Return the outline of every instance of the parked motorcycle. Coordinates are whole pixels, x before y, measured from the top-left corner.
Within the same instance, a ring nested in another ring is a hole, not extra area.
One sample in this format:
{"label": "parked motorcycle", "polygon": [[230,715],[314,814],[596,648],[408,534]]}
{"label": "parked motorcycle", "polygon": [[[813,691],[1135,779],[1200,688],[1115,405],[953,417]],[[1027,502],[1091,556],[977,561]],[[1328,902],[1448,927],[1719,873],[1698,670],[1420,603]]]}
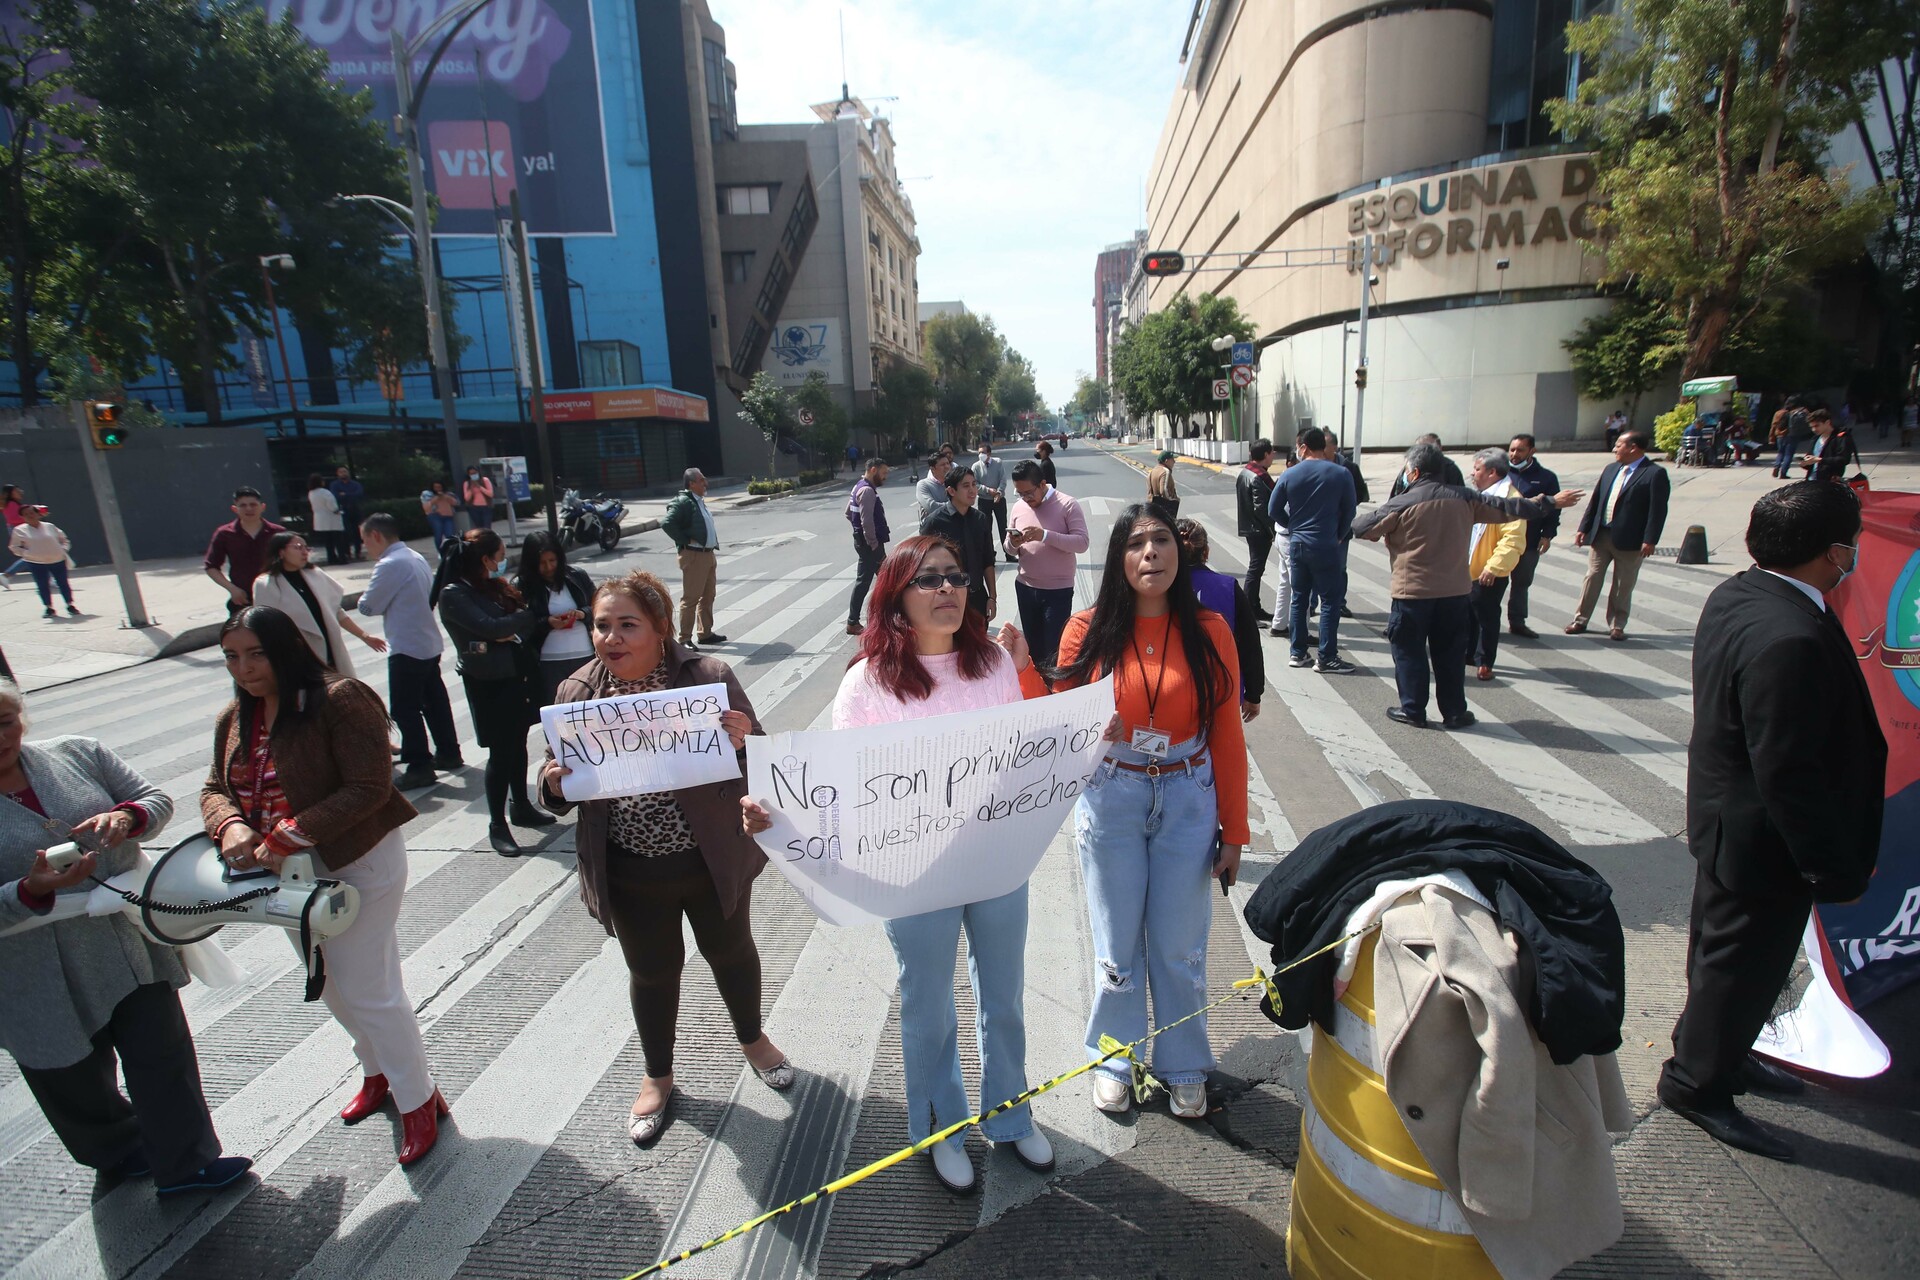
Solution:
{"label": "parked motorcycle", "polygon": [[597,544],[605,551],[613,550],[622,536],[621,520],[626,510],[621,500],[600,495],[584,500],[577,489],[565,489],[560,514],[563,543],[568,547]]}

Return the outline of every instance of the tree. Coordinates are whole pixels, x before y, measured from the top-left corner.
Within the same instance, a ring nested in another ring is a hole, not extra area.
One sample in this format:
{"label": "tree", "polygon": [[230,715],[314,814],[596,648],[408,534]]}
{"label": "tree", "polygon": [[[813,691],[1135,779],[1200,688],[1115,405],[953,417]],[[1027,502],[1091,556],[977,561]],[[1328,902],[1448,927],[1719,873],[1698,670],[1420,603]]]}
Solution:
{"label": "tree", "polygon": [[1203,293],[1197,299],[1183,292],[1164,309],[1125,329],[1109,355],[1115,383],[1131,415],[1144,419],[1160,413],[1187,429],[1195,414],[1216,412],[1219,403],[1212,399],[1212,382],[1221,375],[1222,354],[1213,350],[1211,343],[1222,336],[1251,342],[1254,328],[1233,299]]}
{"label": "tree", "polygon": [[889,444],[916,438],[934,407],[936,391],[932,375],[920,364],[896,356],[886,358],[880,372],[873,403],[860,412],[856,425],[873,436],[880,451],[884,453]]}
{"label": "tree", "polygon": [[1022,357],[1006,361],[995,374],[991,391],[991,404],[995,417],[1004,424],[1015,419],[1021,414],[1035,411],[1041,403],[1031,368]]}
{"label": "tree", "polygon": [[927,326],[924,347],[938,385],[936,402],[940,419],[947,424],[965,423],[987,411],[995,378],[1004,359],[1005,344],[990,316],[963,313],[937,316]]}
{"label": "tree", "polygon": [[785,392],[771,374],[763,370],[755,373],[747,389],[740,397],[741,409],[739,417],[757,429],[769,443],[769,476],[773,474],[778,441],[783,436],[791,436],[798,424],[792,406]]}
{"label": "tree", "polygon": [[801,386],[792,393],[790,400],[796,414],[804,410],[812,417],[811,423],[802,423],[799,428],[799,440],[817,455],[823,455],[831,463],[846,447],[848,436],[848,417],[829,387],[824,374],[816,369],[807,375]]}
{"label": "tree", "polygon": [[1111,399],[1109,390],[1106,384],[1095,380],[1082,371],[1076,375],[1076,388],[1067,406],[1068,411],[1089,419],[1098,418],[1107,412]]}
{"label": "tree", "polygon": [[72,49],[74,89],[93,101],[87,155],[97,163],[135,240],[120,280],[144,306],[153,347],[180,366],[191,400],[218,422],[217,374],[234,364],[230,349],[244,330],[267,331],[260,257],[290,252],[299,269],[284,282],[288,306],[336,342],[376,333],[394,347],[425,336],[393,309],[397,281],[384,227],[363,212],[334,205],[339,192],[401,195],[405,189],[399,154],[370,115],[371,95],[350,93],[332,82],[326,53],[246,0],[96,0]]}
{"label": "tree", "polygon": [[1622,291],[1608,311],[1587,320],[1573,337],[1561,342],[1571,357],[1576,386],[1582,396],[1596,400],[1626,400],[1631,415],[1640,395],[1675,369],[1685,349],[1684,329],[1672,308],[1633,289]]}
{"label": "tree", "polygon": [[1854,191],[1844,176],[1826,173],[1819,160],[1826,141],[1858,117],[1873,67],[1898,50],[1886,26],[1899,0],[1807,0],[1793,29],[1787,0],[1624,0],[1618,7],[1569,25],[1567,47],[1596,69],[1573,97],[1548,104],[1554,126],[1566,136],[1591,139],[1596,149],[1595,202],[1608,278],[1635,286],[1670,309],[1682,327],[1682,377],[1713,373],[1730,333],[1824,265],[1858,255],[1890,204],[1881,190]]}

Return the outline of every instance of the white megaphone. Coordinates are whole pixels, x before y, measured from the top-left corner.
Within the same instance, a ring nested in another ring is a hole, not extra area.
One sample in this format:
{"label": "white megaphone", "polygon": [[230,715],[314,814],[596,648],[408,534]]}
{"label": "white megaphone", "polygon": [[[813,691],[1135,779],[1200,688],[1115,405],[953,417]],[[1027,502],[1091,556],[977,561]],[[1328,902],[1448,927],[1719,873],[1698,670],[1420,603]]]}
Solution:
{"label": "white megaphone", "polygon": [[[220,855],[219,846],[205,834],[195,834],[152,860],[142,850],[134,867],[101,883],[89,893],[59,894],[53,910],[25,921],[6,932],[16,932],[77,916],[125,913],[146,936],[161,945],[184,946],[205,940],[229,922],[275,925],[299,936],[303,952],[311,958],[313,946],[344,933],[358,915],[359,893],[352,885],[314,877],[312,854],[286,857],[278,875],[263,869],[234,876]],[[47,862],[57,870],[70,865],[85,853],[76,844],[66,844],[47,851]]]}

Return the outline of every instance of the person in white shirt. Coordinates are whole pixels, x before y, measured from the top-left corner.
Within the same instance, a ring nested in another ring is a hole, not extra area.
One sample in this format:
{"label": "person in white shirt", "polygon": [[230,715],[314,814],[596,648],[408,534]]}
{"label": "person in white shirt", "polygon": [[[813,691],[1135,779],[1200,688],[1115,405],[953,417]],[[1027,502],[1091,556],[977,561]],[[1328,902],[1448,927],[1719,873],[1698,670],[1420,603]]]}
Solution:
{"label": "person in white shirt", "polygon": [[555,705],[559,684],[594,658],[590,617],[594,585],[585,571],[569,565],[560,539],[544,530],[529,535],[523,543],[515,583],[528,606],[543,620],[524,641],[539,654],[541,707]]}
{"label": "person in white shirt", "polygon": [[21,509],[22,523],[14,526],[9,537],[9,551],[27,564],[44,608],[43,617],[51,619],[56,616],[52,600],[52,587],[57,586],[72,616],[80,616],[67,575],[67,558],[70,545],[68,537],[59,527],[44,519],[43,507],[25,504]]}

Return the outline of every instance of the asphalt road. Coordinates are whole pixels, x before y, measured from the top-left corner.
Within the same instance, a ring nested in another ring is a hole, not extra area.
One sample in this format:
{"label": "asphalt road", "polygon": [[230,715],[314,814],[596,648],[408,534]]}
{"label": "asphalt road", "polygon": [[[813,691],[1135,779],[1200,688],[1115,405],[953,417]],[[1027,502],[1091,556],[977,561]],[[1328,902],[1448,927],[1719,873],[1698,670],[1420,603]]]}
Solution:
{"label": "asphalt road", "polygon": [[[642,1073],[619,951],[577,904],[569,827],[554,828],[532,857],[503,861],[486,849],[480,770],[472,766],[419,796],[401,938],[407,977],[453,1117],[434,1156],[406,1172],[393,1166],[398,1126],[386,1115],[348,1130],[331,1117],[358,1083],[347,1040],[318,1005],[304,1005],[285,938],[229,929],[220,939],[255,976],[242,990],[187,992],[209,1100],[227,1149],[256,1157],[258,1178],[218,1195],[157,1205],[145,1184],[103,1189],[65,1156],[9,1062],[0,1068],[1,1267],[21,1276],[517,1276],[622,1276],[898,1147],[906,1135],[892,956],[880,930],[824,928],[776,873],[761,878],[753,902],[773,1035],[803,1074],[799,1088],[775,1096],[744,1071],[704,965],[692,960],[682,1012],[675,1121],[657,1146],[640,1152],[625,1139],[625,1115]],[[1515,812],[1560,838],[1610,879],[1628,932],[1630,999],[1622,1066],[1642,1121],[1618,1149],[1629,1234],[1578,1275],[1893,1277],[1920,1274],[1920,1130],[1908,1031],[1890,1082],[1752,1107],[1799,1142],[1803,1163],[1786,1167],[1724,1151],[1653,1105],[1652,1086],[1679,1003],[1691,864],[1681,843],[1691,627],[1716,577],[1658,562],[1643,571],[1629,643],[1557,634],[1578,586],[1578,563],[1558,549],[1542,564],[1533,619],[1546,639],[1503,645],[1500,679],[1468,690],[1481,725],[1458,735],[1392,725],[1383,553],[1365,546],[1353,553],[1353,608],[1341,648],[1362,670],[1340,678],[1286,668],[1282,641],[1269,641],[1269,688],[1247,736],[1254,766],[1254,839],[1243,884],[1217,906],[1209,974],[1219,994],[1263,957],[1233,909],[1306,832],[1371,802],[1442,795]],[[1209,1022],[1222,1065],[1209,1124],[1182,1125],[1157,1105],[1121,1124],[1093,1112],[1082,1080],[1035,1103],[1061,1159],[1047,1180],[974,1140],[984,1195],[955,1201],[914,1161],[686,1265],[677,1275],[840,1276],[914,1271],[974,1276],[1279,1274],[1298,1113],[1284,1082],[1292,1045],[1243,1001]],[[770,502],[721,517],[720,648],[771,730],[821,725],[853,644],[843,631],[854,560],[840,492]],[[182,814],[159,845],[190,830],[214,715],[229,689],[211,650],[69,685],[32,698],[33,733],[97,735],[177,798]],[[1077,866],[1065,836],[1056,839],[1034,880],[1027,1002],[1030,1075],[1037,1080],[1077,1064],[1090,984],[1090,950]],[[1115,513],[1145,489],[1137,472],[1081,443],[1056,457],[1061,485],[1087,506],[1097,555]],[[1211,530],[1216,568],[1242,570],[1229,478],[1182,467],[1183,508]],[[596,577],[639,566],[679,584],[670,546],[653,532],[585,565]],[[903,527],[912,489],[902,476],[885,493]],[[1896,1029],[1912,1027],[1912,1002],[1887,1002]],[[1088,603],[1099,571],[1088,559],[1078,589]],[[462,731],[469,719],[447,663]],[[377,660],[362,673],[385,692]]]}

